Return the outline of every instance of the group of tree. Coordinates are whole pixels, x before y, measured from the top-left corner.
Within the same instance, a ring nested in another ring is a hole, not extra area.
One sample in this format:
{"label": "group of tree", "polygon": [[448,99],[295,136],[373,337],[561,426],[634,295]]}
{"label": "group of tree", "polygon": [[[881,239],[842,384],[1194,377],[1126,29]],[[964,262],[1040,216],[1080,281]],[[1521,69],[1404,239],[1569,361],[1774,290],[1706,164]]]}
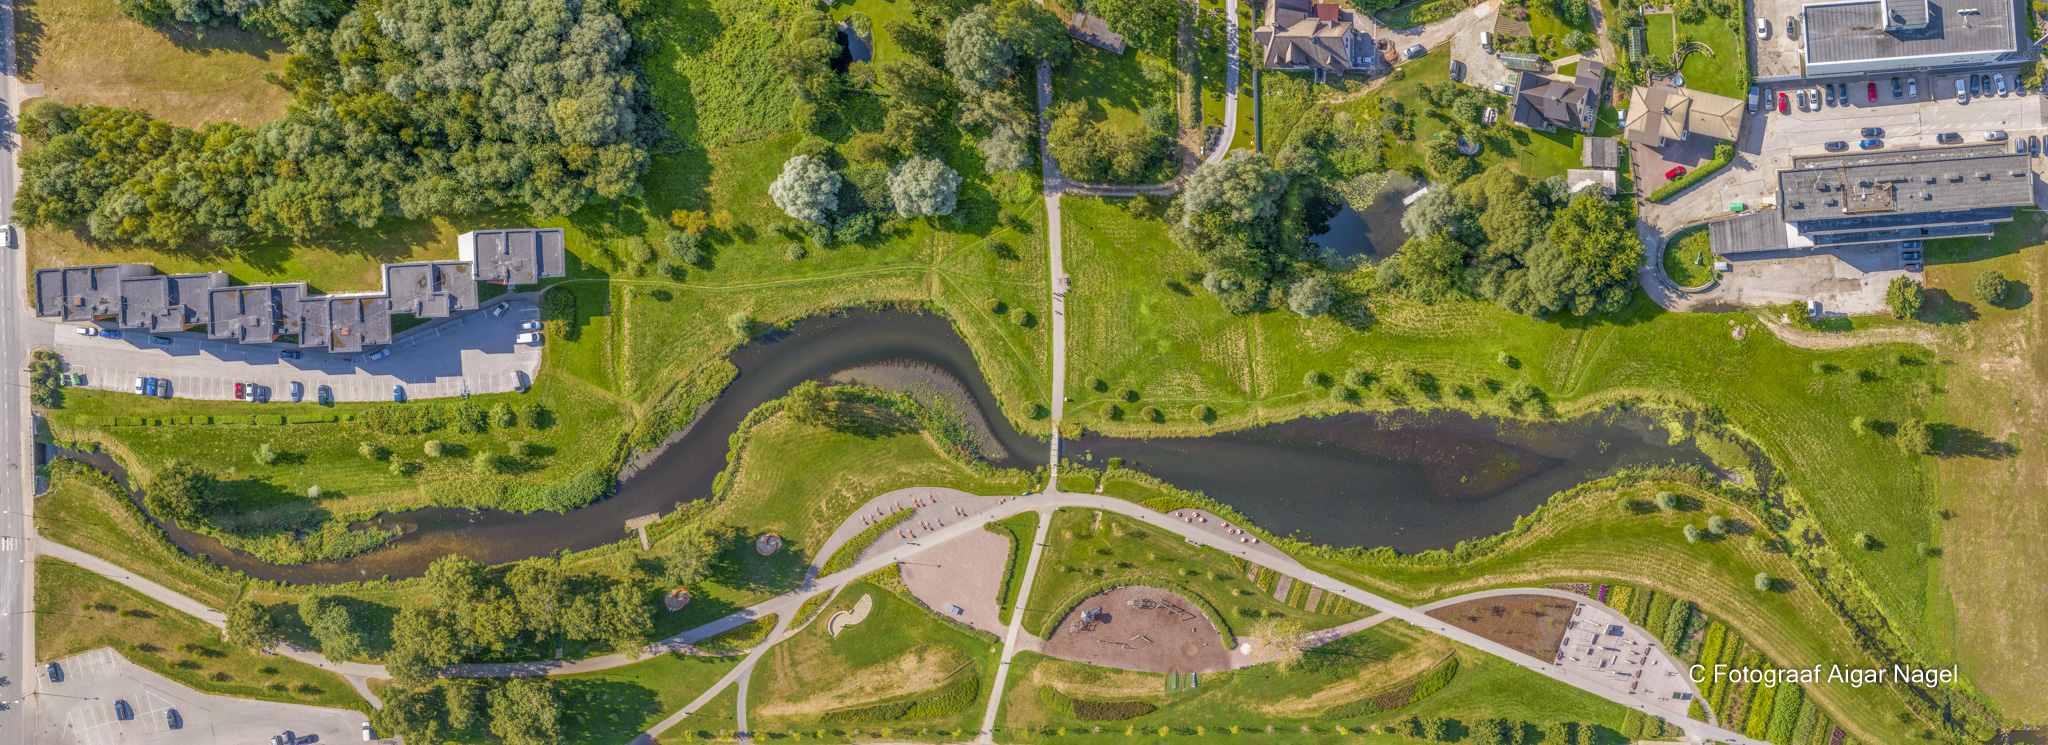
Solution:
{"label": "group of tree", "polygon": [[1070,101],[1056,107],[1050,113],[1051,123],[1046,144],[1063,174],[1079,181],[1093,183],[1135,183],[1153,179],[1147,178],[1172,151],[1173,135],[1178,125],[1169,108],[1147,108],[1142,131],[1097,125],[1091,118],[1088,104]]}
{"label": "group of tree", "polygon": [[[294,96],[284,117],[252,128],[221,121],[186,129],[130,109],[36,101],[22,115],[21,132],[35,146],[22,157],[23,183],[15,204],[19,221],[36,227],[83,224],[93,238],[163,245],[198,241],[225,245],[258,235],[310,236],[338,226],[374,227],[384,218],[466,214],[519,206],[541,215],[564,215],[591,201],[631,196],[648,165],[647,145],[664,130],[629,58],[634,45],[622,15],[600,0],[534,0],[514,5],[477,5],[451,0],[387,0],[359,3],[306,0],[254,3],[217,0],[124,0],[123,9],[147,22],[239,26],[282,39],[293,50],[281,73],[268,77]],[[640,3],[621,3],[620,11],[638,10]]]}
{"label": "group of tree", "polygon": [[1511,311],[1539,318],[1562,312],[1582,316],[1617,311],[1629,302],[1643,251],[1629,207],[1592,189],[1569,195],[1561,179],[1535,183],[1500,164],[1458,187],[1432,189],[1407,208],[1401,220],[1410,240],[1377,268],[1378,285],[1424,303],[1477,299],[1491,300]]}
{"label": "group of tree", "polygon": [[562,696],[552,681],[545,677],[524,677],[498,680],[448,679],[423,687],[388,686],[381,695],[385,705],[371,716],[380,731],[402,735],[406,742],[429,745],[452,742],[477,742],[486,734],[507,745],[548,745],[564,741]]}
{"label": "group of tree", "polygon": [[1465,732],[1460,737],[1457,720],[1434,716],[1409,716],[1391,723],[1393,733],[1424,741],[1469,743],[1473,745],[1525,745],[1536,742],[1542,745],[1602,745],[1627,741],[1610,730],[1595,724],[1582,722],[1551,722],[1540,725],[1507,718],[1482,718],[1464,725]]}

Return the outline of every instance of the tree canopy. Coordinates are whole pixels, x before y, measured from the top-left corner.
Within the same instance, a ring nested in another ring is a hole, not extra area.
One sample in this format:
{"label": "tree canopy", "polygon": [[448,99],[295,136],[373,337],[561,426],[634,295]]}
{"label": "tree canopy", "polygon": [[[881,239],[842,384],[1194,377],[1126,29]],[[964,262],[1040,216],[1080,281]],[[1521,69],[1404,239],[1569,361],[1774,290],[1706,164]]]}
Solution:
{"label": "tree canopy", "polygon": [[905,217],[935,216],[952,214],[955,206],[958,188],[962,180],[956,172],[942,161],[930,158],[913,157],[892,169],[888,180],[890,196],[899,215]]}
{"label": "tree canopy", "polygon": [[1189,178],[1181,196],[1183,209],[1189,213],[1214,212],[1226,220],[1241,222],[1274,215],[1277,201],[1288,182],[1287,176],[1279,172],[1263,154],[1248,150],[1234,150],[1218,163],[1203,163]]}
{"label": "tree canopy", "polygon": [[796,155],[786,161],[782,172],[767,188],[772,201],[790,217],[811,223],[824,224],[830,221],[831,213],[838,208],[838,193],[843,182],[842,178],[820,159],[805,155]]}

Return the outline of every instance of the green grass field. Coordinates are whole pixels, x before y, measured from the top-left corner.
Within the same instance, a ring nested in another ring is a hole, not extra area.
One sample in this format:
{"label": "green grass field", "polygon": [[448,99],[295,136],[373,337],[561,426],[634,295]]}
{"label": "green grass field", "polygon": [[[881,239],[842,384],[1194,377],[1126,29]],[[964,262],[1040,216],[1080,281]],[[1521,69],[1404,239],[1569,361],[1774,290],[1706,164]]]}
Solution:
{"label": "green grass field", "polygon": [[45,85],[48,98],[66,104],[88,103],[140,109],[189,128],[213,121],[228,121],[252,127],[282,115],[291,95],[282,88],[263,82],[262,74],[282,71],[287,51],[283,43],[227,24],[195,33],[196,28],[181,26],[169,31],[148,27],[121,14],[115,4],[88,0],[35,0],[15,6],[17,42],[22,48],[20,77],[27,83]]}
{"label": "green grass field", "polygon": [[94,573],[47,556],[36,563],[36,663],[58,660],[103,647],[112,647],[126,659],[188,687],[211,694],[299,704],[369,711],[369,705],[344,680],[326,671],[280,657],[260,655],[222,642],[219,629]]}
{"label": "green grass field", "polygon": [[1682,287],[1699,287],[1718,278],[1712,266],[1720,258],[1711,251],[1708,232],[1703,228],[1683,232],[1666,241],[1662,254],[1661,265],[1666,276]]}
{"label": "green grass field", "polygon": [[665,654],[616,669],[553,678],[560,695],[564,733],[569,741],[603,743],[627,742],[696,698],[737,664],[738,657],[701,657],[676,654]]}
{"label": "green grass field", "polygon": [[1124,516],[1069,508],[1056,512],[1028,606],[1021,615],[1027,632],[1046,638],[1073,607],[1094,593],[1088,590],[1116,578],[1130,578],[1130,584],[1150,583],[1169,590],[1193,592],[1201,603],[1222,616],[1211,619],[1225,636],[1242,636],[1253,626],[1269,618],[1292,617],[1314,628],[1327,628],[1361,617],[1356,613],[1335,614],[1305,611],[1275,600],[1270,591],[1261,591],[1246,575],[1248,569],[1216,549],[1192,547],[1166,533]]}
{"label": "green grass field", "polygon": [[1686,79],[1686,87],[1733,98],[1744,98],[1749,84],[1745,41],[1725,20],[1710,15],[1697,24],[1678,23],[1675,13],[1645,14],[1646,54],[1667,59],[1672,55],[1676,35],[1684,35],[1705,45],[1712,53],[1696,53],[1689,55],[1680,71]]}
{"label": "green grass field", "polygon": [[1040,520],[1038,512],[1024,512],[1003,520],[990,523],[987,528],[1004,536],[1010,543],[1010,551],[1006,566],[1006,581],[999,602],[1000,618],[1007,622],[1023,587],[1023,576],[1027,568],[1030,552]]}
{"label": "green grass field", "polygon": [[[768,650],[755,671],[749,699],[749,725],[763,732],[800,731],[807,737],[820,726],[830,729],[858,727],[871,732],[892,726],[907,734],[927,729],[941,732],[978,729],[997,664],[992,638],[946,621],[875,584],[859,581],[847,587],[818,617],[828,619],[838,611],[849,610],[864,597],[872,597],[869,617],[831,637],[824,622],[814,623]],[[982,688],[965,705],[943,714],[895,719],[865,717],[846,721],[824,721],[825,713],[886,703],[928,698],[932,692],[962,680],[977,675]]]}
{"label": "green grass field", "polygon": [[[1149,742],[1260,742],[1274,739],[1265,728],[1276,724],[1284,741],[1411,743],[1417,740],[1367,729],[1412,716],[1450,718],[1467,725],[1485,717],[1503,717],[1539,725],[1556,721],[1577,722],[1618,730],[1625,709],[1599,698],[1395,620],[1312,651],[1294,669],[1282,670],[1271,664],[1198,676],[1193,689],[1169,693],[1167,675],[1109,670],[1024,652],[1016,657],[1003,702],[1002,726],[1010,733],[1004,742],[1051,742],[1067,740],[1044,734],[1046,727],[1082,733],[1097,725],[1112,738],[1137,734]],[[1378,694],[1449,655],[1459,656],[1459,674],[1443,690],[1419,702],[1370,716],[1325,719],[1321,716],[1335,706]],[[1125,721],[1087,722],[1051,710],[1041,699],[1040,686],[1051,686],[1070,696],[1101,701],[1146,701],[1158,710]],[[1160,726],[1168,727],[1169,736],[1157,737]],[[1333,730],[1339,725],[1347,727],[1346,737]],[[1314,733],[1297,732],[1305,725]]]}
{"label": "green grass field", "polygon": [[[1566,36],[1575,30],[1585,32],[1590,40],[1595,32],[1590,21],[1579,25],[1569,24],[1554,14],[1549,4],[1544,2],[1534,2],[1527,5],[1529,16],[1528,21],[1532,36],[1539,39],[1547,35],[1554,37],[1556,48],[1556,56],[1561,57],[1594,48],[1597,44],[1589,44],[1583,47],[1574,47],[1565,43]],[[1572,74],[1559,69],[1560,74],[1568,76]]]}
{"label": "green grass field", "polygon": [[[1487,138],[1475,158],[1482,169],[1504,161],[1528,178],[1541,180],[1580,166],[1582,159],[1580,132],[1561,129],[1555,132],[1544,132],[1518,127],[1506,127],[1504,136]],[[1406,167],[1426,168],[1421,146],[1450,131],[1448,123],[1429,114],[1418,92],[1423,85],[1449,80],[1449,54],[1433,54],[1402,64],[1402,80],[1383,83],[1378,93],[1379,98],[1400,102],[1415,114],[1413,140],[1404,142],[1387,136],[1387,164],[1390,169]],[[1371,95],[1330,106],[1335,111],[1345,111],[1357,117],[1378,117],[1377,100]],[[1491,104],[1504,119],[1510,114],[1506,97],[1490,96]],[[1610,136],[1619,132],[1604,132],[1606,125],[1598,125],[1595,133]]]}

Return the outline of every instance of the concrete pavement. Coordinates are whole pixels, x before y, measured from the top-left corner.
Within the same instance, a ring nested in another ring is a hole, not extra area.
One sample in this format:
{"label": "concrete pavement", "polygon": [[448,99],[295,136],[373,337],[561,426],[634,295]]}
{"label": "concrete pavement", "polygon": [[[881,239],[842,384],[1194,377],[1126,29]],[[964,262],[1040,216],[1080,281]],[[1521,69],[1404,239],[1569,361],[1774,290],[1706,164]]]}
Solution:
{"label": "concrete pavement", "polygon": [[1230,149],[1237,127],[1240,81],[1240,52],[1239,9],[1238,0],[1228,0],[1226,22],[1226,89],[1228,93],[1224,100],[1224,127],[1217,145],[1206,157],[1205,162],[1212,164],[1220,162]]}

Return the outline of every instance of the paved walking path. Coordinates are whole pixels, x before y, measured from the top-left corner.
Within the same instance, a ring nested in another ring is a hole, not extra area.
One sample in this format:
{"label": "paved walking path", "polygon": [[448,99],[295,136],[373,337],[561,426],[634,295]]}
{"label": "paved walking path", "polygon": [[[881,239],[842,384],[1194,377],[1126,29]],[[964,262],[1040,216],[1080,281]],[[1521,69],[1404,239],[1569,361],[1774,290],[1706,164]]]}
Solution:
{"label": "paved walking path", "polygon": [[1018,647],[1023,609],[1027,607],[1036,572],[1040,564],[1054,510],[1040,511],[1040,522],[1033,540],[1033,546],[1023,575],[1021,588],[1010,618],[997,672],[979,733],[978,743],[993,743],[993,735],[1002,698],[1006,690],[1007,676]]}
{"label": "paved walking path", "polygon": [[1226,24],[1226,57],[1227,61],[1225,110],[1223,131],[1217,145],[1208,155],[1205,162],[1213,164],[1221,161],[1231,148],[1237,125],[1240,83],[1240,36],[1238,0],[1228,0]]}

